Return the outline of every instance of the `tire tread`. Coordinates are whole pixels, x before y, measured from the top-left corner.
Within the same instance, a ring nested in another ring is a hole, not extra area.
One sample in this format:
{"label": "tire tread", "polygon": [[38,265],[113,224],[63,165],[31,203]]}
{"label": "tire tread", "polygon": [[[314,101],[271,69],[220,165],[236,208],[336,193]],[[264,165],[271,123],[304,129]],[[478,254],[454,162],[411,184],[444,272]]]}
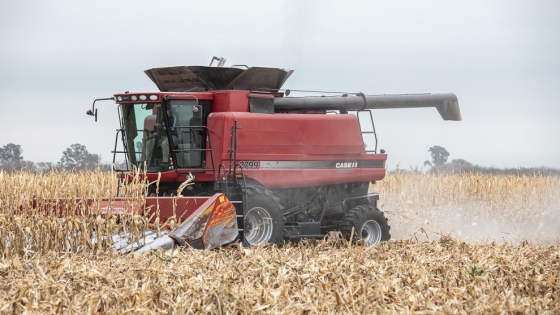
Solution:
{"label": "tire tread", "polygon": [[[348,240],[349,240],[352,233],[352,229],[356,230],[357,228],[367,215],[371,213],[375,216],[377,221],[381,227],[382,231],[382,237],[381,241],[385,241],[389,240],[391,236],[389,232],[390,228],[388,221],[383,212],[377,208],[369,205],[361,205],[353,208],[348,211],[344,216],[339,225],[339,229],[343,236]],[[357,232],[355,230],[354,234],[355,236]]]}
{"label": "tire tread", "polygon": [[245,201],[245,205],[247,205],[251,202],[249,200],[253,198],[258,198],[260,195],[270,200],[270,202],[276,204],[278,208],[279,212],[279,216],[282,221],[280,226],[282,227],[281,231],[281,235],[278,240],[271,242],[281,247],[283,243],[283,235],[284,231],[283,230],[285,219],[282,214],[283,212],[283,207],[280,202],[280,199],[271,191],[262,186],[253,185],[249,186],[249,185],[244,188],[247,198]]}

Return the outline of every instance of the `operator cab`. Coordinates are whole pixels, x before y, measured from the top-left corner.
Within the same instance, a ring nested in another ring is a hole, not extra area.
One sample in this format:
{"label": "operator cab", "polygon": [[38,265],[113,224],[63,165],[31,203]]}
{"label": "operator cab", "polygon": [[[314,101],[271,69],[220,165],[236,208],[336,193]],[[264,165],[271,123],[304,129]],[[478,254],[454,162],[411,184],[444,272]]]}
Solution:
{"label": "operator cab", "polygon": [[[246,112],[250,111],[274,113],[273,104],[274,96],[293,71],[278,68],[250,67],[244,69],[232,67],[177,66],[151,69],[144,71],[157,86],[160,92],[115,94],[113,98],[99,99],[95,100],[115,100],[119,107],[119,120],[122,128],[117,132],[122,133],[123,150],[118,152],[116,143],[114,153],[125,153],[127,169],[117,171],[129,171],[144,170],[148,173],[167,172],[180,169],[183,174],[200,171],[215,171],[211,151],[206,124],[208,116],[212,111],[219,112],[229,111],[236,112]],[[94,106],[88,114],[97,117],[94,100]],[[211,155],[206,162],[208,151]],[[114,155],[113,163],[117,162]]]}
{"label": "operator cab", "polygon": [[148,173],[171,171],[179,168],[196,169],[205,168],[205,158],[206,119],[210,111],[210,103],[206,101],[200,101],[194,97],[186,95],[185,99],[164,100],[160,102],[146,103],[119,103],[119,110],[121,126],[123,133],[124,152],[128,161],[129,170],[136,168],[141,170],[145,168]]}

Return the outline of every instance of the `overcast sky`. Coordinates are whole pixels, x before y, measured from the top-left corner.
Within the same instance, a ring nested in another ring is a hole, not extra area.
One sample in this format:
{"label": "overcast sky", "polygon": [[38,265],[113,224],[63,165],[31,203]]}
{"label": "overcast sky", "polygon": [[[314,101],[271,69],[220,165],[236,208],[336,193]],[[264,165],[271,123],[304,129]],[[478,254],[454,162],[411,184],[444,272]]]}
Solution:
{"label": "overcast sky", "polygon": [[357,92],[370,94],[433,93],[456,93],[464,120],[460,122],[443,121],[435,109],[376,110],[374,114],[379,144],[389,155],[388,166],[404,168],[419,166],[429,158],[428,147],[439,144],[450,152],[450,160],[461,158],[478,165],[504,167],[560,166],[560,1],[418,1],[52,1],[4,1],[0,13],[0,147],[8,143],[21,144],[25,160],[58,162],[66,148],[75,143],[84,144],[90,152],[100,154],[105,161],[111,161],[118,120],[115,103],[98,103],[99,118],[97,123],[85,114],[95,99],[126,91],[152,91],[158,89],[142,71],[150,68],[180,65],[207,65],[213,56],[226,57],[228,65],[240,64],[286,68],[296,70],[283,87],[293,89]]}

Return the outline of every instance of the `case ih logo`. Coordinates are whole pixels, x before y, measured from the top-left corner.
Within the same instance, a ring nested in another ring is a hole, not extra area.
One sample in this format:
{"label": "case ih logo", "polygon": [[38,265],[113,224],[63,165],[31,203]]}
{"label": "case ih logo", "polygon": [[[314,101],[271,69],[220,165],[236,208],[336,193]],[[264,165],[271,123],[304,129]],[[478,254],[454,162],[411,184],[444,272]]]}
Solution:
{"label": "case ih logo", "polygon": [[357,162],[355,161],[353,162],[339,162],[335,164],[335,167],[338,168],[357,168]]}

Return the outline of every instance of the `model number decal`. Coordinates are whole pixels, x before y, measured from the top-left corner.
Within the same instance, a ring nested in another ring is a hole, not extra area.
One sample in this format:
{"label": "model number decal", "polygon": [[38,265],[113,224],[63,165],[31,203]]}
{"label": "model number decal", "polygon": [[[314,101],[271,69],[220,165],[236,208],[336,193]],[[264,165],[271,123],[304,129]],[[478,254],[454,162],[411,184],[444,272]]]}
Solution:
{"label": "model number decal", "polygon": [[258,169],[259,167],[259,161],[240,161],[239,164],[243,169]]}

